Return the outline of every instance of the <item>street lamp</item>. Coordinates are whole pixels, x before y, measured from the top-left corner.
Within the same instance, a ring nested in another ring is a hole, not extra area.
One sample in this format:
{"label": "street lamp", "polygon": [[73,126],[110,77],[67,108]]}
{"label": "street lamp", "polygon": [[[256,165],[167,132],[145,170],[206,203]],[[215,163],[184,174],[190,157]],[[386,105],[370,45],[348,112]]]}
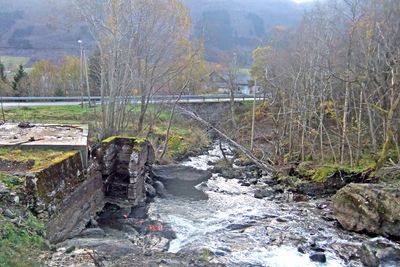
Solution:
{"label": "street lamp", "polygon": [[79,44],[80,48],[80,84],[81,102],[81,106],[83,109],[84,103],[83,84],[83,45],[83,41],[79,39],[77,42]]}

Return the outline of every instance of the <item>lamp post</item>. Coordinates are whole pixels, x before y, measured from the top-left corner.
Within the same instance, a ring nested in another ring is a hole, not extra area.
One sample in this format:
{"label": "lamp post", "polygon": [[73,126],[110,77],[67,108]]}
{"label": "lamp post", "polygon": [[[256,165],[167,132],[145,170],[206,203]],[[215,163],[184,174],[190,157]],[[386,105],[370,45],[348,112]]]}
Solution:
{"label": "lamp post", "polygon": [[77,41],[80,47],[80,84],[81,102],[81,106],[83,109],[84,103],[83,84],[83,41],[81,40],[79,40]]}
{"label": "lamp post", "polygon": [[[80,45],[80,55],[81,53],[80,62],[80,74],[81,98],[82,102],[81,104],[83,108],[84,91],[83,80],[83,75],[85,75],[86,83],[87,95],[88,99],[89,107],[91,106],[91,100],[90,87],[89,82],[88,69],[85,51],[83,46],[83,42],[82,40],[78,40],[78,44]],[[84,70],[85,68],[85,72],[84,74]]]}

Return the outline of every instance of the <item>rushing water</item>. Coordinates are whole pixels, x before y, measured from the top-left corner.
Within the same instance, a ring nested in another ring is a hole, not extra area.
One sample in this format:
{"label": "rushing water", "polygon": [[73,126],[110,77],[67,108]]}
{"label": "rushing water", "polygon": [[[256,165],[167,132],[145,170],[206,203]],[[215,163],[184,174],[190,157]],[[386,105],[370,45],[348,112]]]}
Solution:
{"label": "rushing water", "polygon": [[[212,178],[207,182],[197,186],[198,189],[204,191],[208,196],[208,200],[192,200],[184,197],[172,196],[156,200],[150,207],[150,217],[163,221],[171,225],[177,236],[170,244],[169,251],[175,253],[183,250],[197,250],[202,248],[207,249],[216,255],[214,261],[232,266],[270,266],[289,267],[320,266],[346,266],[345,262],[340,258],[332,247],[344,244],[360,242],[358,236],[340,230],[330,222],[321,219],[321,210],[316,208],[317,203],[313,201],[302,203],[298,203],[287,201],[262,200],[254,198],[254,187],[242,187],[237,179],[228,180],[214,173]],[[210,161],[214,162],[222,157],[219,148],[216,146],[206,154],[192,158],[182,164],[204,170],[212,167],[208,165]],[[298,246],[307,246],[310,244],[325,249],[327,260],[326,264],[312,262],[309,258],[310,249],[304,254],[298,252]],[[357,262],[350,266],[359,266]]]}

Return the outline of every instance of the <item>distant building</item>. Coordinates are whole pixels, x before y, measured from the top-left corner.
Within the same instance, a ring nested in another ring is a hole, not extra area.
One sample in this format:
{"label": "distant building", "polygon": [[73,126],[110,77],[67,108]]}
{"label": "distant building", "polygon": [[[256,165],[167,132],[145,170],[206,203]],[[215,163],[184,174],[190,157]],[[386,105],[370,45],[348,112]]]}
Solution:
{"label": "distant building", "polygon": [[[213,91],[215,91],[220,94],[229,94],[230,90],[229,85],[230,79],[227,74],[221,74],[214,71],[208,75],[208,90],[213,89]],[[235,85],[234,85],[236,90],[235,91],[236,94],[250,94],[251,92],[251,88],[249,84],[249,81],[251,81],[251,77],[247,74],[241,73],[240,72],[234,80]]]}

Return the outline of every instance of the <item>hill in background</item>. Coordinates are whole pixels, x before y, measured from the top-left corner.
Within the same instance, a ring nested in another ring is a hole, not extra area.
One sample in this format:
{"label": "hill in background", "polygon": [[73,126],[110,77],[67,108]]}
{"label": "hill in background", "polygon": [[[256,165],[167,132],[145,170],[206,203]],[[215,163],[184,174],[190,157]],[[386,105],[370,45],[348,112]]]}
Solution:
{"label": "hill in background", "polygon": [[[206,58],[210,61],[219,62],[220,54],[226,51],[235,49],[242,51],[244,62],[249,63],[251,52],[254,48],[265,43],[271,36],[276,26],[292,27],[297,24],[308,5],[300,5],[287,0],[184,0],[191,13],[193,24],[193,38],[204,38],[206,49]],[[79,54],[78,39],[83,39],[86,47],[91,48],[92,42],[87,27],[69,12],[72,8],[71,1],[63,0],[0,0],[0,56],[10,55],[15,56],[30,57],[30,63],[45,58],[57,63],[67,54]]]}

